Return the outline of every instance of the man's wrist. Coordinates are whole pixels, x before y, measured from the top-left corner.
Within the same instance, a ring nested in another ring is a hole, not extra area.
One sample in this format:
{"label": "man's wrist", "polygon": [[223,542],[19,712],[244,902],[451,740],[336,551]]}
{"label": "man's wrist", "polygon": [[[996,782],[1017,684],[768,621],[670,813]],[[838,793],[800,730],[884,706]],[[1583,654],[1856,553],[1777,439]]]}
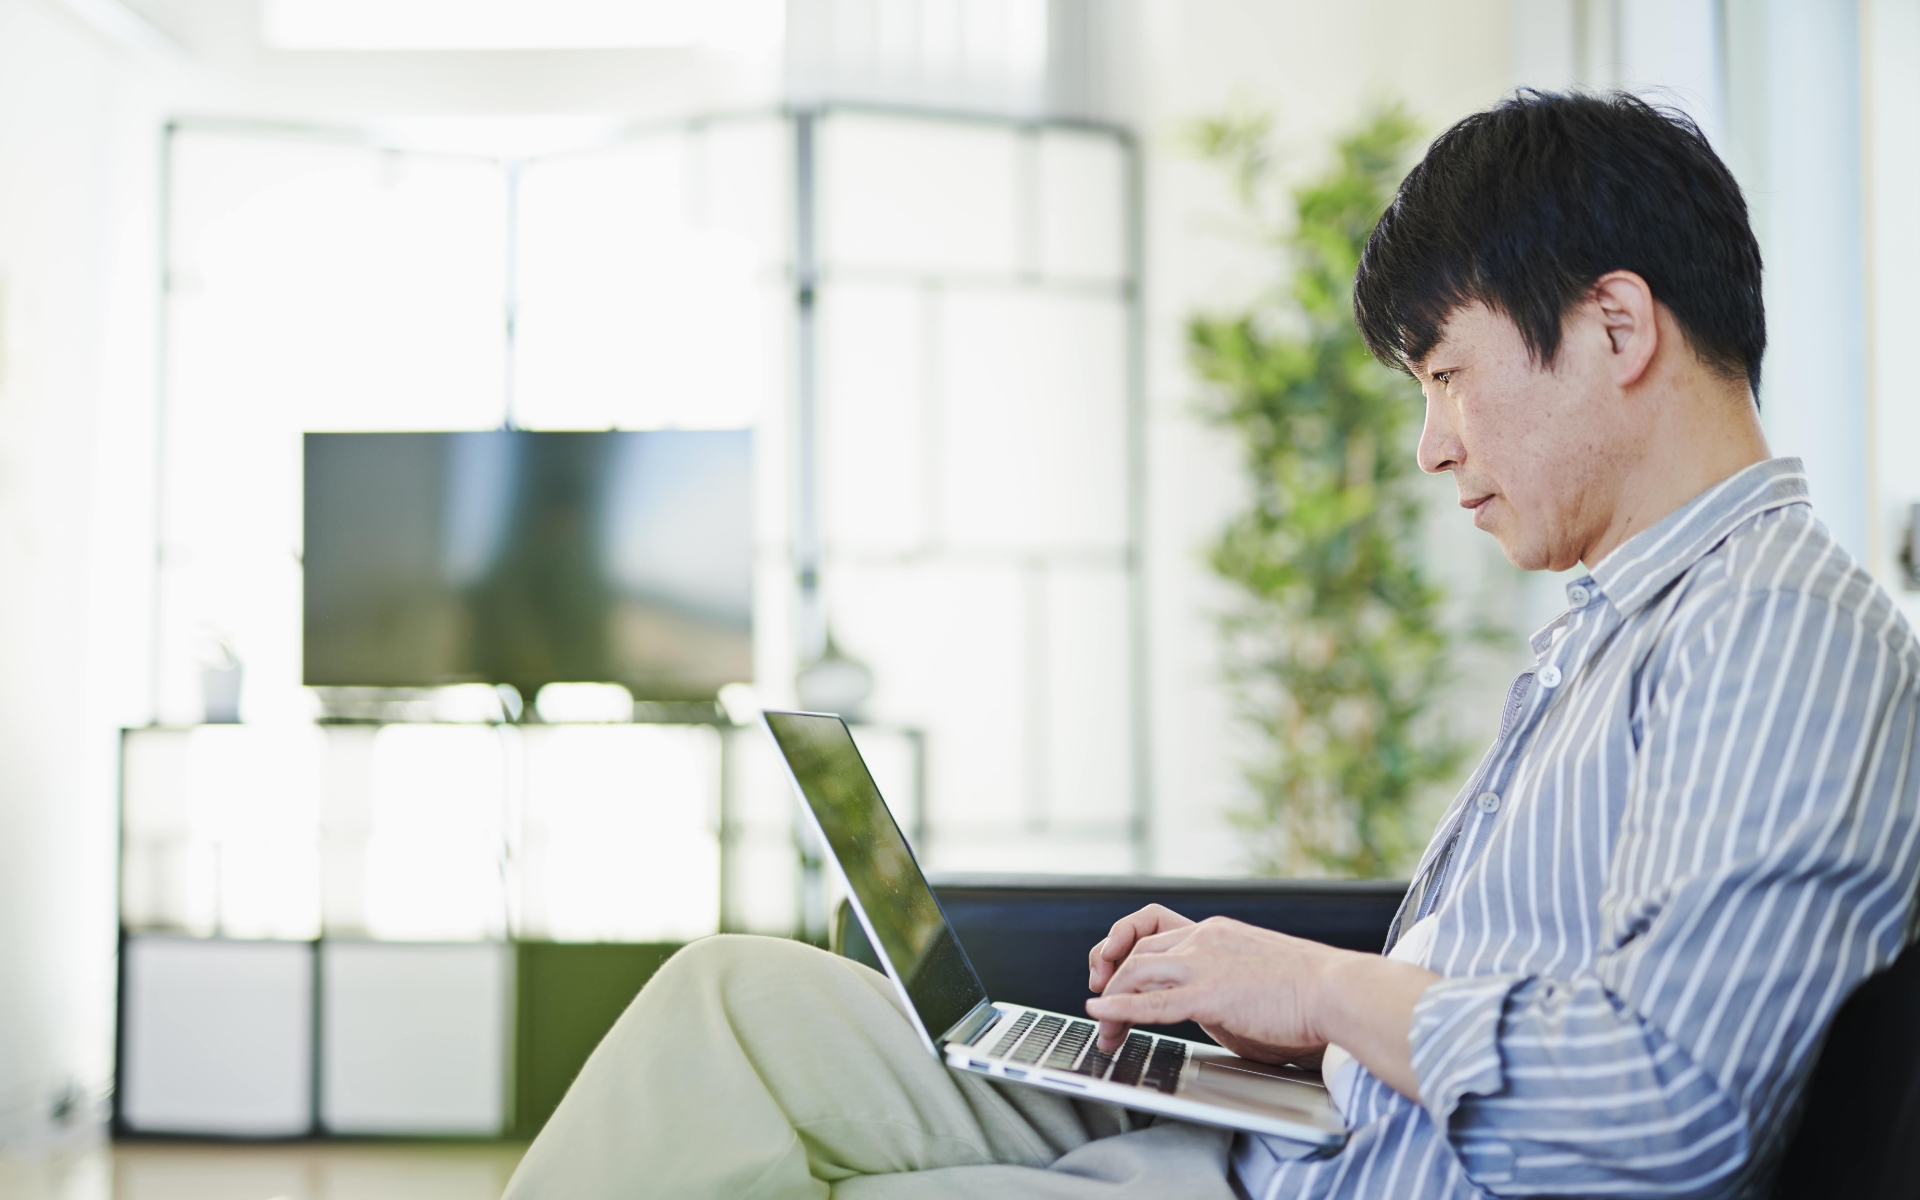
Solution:
{"label": "man's wrist", "polygon": [[1441,977],[1423,968],[1359,952],[1338,952],[1316,974],[1310,1005],[1310,1028],[1326,1043],[1337,1045],[1360,1061],[1373,1075],[1411,1099],[1418,1100],[1418,1082],[1413,1071],[1409,1040],[1414,1008],[1427,988]]}
{"label": "man's wrist", "polygon": [[1356,974],[1364,976],[1368,960],[1383,961],[1378,956],[1350,951],[1334,951],[1316,974],[1309,1008],[1310,1026],[1320,1041],[1350,1049],[1342,1038],[1352,1029],[1355,1007],[1349,996],[1356,984],[1364,985],[1364,979],[1355,979]]}

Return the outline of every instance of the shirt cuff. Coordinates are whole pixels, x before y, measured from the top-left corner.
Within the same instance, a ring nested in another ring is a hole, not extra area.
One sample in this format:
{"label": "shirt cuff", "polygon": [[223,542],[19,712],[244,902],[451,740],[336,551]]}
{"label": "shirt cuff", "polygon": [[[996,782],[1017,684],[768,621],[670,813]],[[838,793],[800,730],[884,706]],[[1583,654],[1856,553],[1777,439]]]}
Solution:
{"label": "shirt cuff", "polygon": [[1444,1136],[1450,1118],[1465,1096],[1498,1094],[1505,1086],[1498,1038],[1509,993],[1528,978],[1519,974],[1445,979],[1433,983],[1416,1003],[1409,1039],[1412,1063],[1423,1104]]}

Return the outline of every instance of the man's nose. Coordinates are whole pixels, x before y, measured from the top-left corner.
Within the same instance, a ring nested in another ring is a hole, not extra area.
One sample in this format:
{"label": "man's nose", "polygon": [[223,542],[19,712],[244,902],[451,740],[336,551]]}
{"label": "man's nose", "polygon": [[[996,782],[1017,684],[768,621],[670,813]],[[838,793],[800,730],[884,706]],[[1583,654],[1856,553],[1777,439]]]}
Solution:
{"label": "man's nose", "polygon": [[1417,451],[1417,461],[1422,470],[1429,473],[1438,473],[1454,469],[1464,456],[1464,450],[1460,445],[1445,404],[1435,402],[1429,398],[1425,407],[1425,420]]}

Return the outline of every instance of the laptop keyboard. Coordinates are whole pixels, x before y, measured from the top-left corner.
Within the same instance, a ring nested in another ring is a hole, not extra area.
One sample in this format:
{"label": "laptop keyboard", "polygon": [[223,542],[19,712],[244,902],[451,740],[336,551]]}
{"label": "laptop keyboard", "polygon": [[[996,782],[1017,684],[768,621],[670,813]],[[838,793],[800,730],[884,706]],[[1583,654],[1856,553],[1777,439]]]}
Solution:
{"label": "laptop keyboard", "polygon": [[1038,1013],[1029,1011],[1022,1014],[1011,1028],[999,1040],[990,1052],[995,1057],[1005,1057],[1028,1031],[1037,1019]]}
{"label": "laptop keyboard", "polygon": [[1131,1032],[1115,1055],[1102,1052],[1095,1039],[1096,1023],[1024,1011],[993,1046],[989,1054],[1023,1066],[1042,1065],[1052,1068],[1128,1086],[1150,1087],[1165,1093],[1173,1093],[1188,1055],[1184,1041]]}

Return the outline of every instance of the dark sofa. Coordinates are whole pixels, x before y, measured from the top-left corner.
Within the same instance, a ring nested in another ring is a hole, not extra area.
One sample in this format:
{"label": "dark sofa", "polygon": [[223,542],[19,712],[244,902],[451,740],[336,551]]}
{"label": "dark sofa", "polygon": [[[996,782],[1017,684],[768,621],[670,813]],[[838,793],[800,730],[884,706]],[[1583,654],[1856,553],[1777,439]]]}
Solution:
{"label": "dark sofa", "polygon": [[[1079,1012],[1086,997],[1086,954],[1116,919],[1149,903],[1159,902],[1196,919],[1218,914],[1345,948],[1378,951],[1405,886],[1392,882],[945,875],[931,881],[990,995],[1065,1012]],[[1920,1199],[1920,952],[1910,949],[1892,969],[1865,984],[1845,1003],[1823,1048],[1797,1131],[1772,1194],[1776,1200],[1846,1197],[1850,1200]],[[843,905],[835,921],[834,948],[851,957],[877,965],[860,927]],[[1187,1037],[1204,1036],[1190,1025],[1171,1030]]]}

